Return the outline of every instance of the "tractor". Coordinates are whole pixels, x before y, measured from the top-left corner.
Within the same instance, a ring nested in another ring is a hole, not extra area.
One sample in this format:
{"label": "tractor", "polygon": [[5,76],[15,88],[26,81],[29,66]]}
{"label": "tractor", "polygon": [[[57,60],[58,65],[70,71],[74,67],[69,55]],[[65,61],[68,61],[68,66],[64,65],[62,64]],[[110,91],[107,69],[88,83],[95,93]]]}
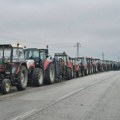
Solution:
{"label": "tractor", "polygon": [[81,71],[82,76],[88,75],[88,69],[87,62],[85,57],[78,57],[79,61],[80,61]]}
{"label": "tractor", "polygon": [[93,67],[92,58],[80,57],[77,58],[81,61],[81,72],[82,76],[92,74],[93,72]]}
{"label": "tractor", "polygon": [[55,64],[55,68],[56,74],[55,72],[56,76],[56,79],[61,80],[67,80],[65,79],[69,80],[73,78],[73,66],[72,61],[71,61],[69,56],[64,52],[62,53],[55,53],[54,58]]}
{"label": "tractor", "polygon": [[106,70],[106,64],[103,60],[99,60],[98,63],[98,72],[103,72],[105,67]]}
{"label": "tractor", "polygon": [[93,73],[97,73],[98,71],[98,63],[100,59],[93,59]]}
{"label": "tractor", "polygon": [[74,78],[82,76],[81,75],[81,67],[80,63],[81,63],[80,59],[76,58],[71,58],[73,65],[73,76]]}
{"label": "tractor", "polygon": [[11,88],[11,86],[17,86],[15,87],[19,90],[25,90],[28,82],[28,74],[26,62],[24,56],[24,52],[23,47],[19,44],[14,45],[8,44],[1,44],[0,47],[0,88],[3,94],[6,94],[10,92]]}
{"label": "tractor", "polygon": [[93,74],[94,72],[93,62],[93,58],[88,57],[86,58],[88,69],[88,74]]}
{"label": "tractor", "polygon": [[55,82],[55,69],[53,61],[51,57],[50,55],[49,57],[48,49],[42,49],[32,48],[28,48],[26,49],[25,50],[25,58],[27,63],[28,73],[28,81],[29,81],[28,83],[35,86],[42,86],[44,84],[51,84]]}

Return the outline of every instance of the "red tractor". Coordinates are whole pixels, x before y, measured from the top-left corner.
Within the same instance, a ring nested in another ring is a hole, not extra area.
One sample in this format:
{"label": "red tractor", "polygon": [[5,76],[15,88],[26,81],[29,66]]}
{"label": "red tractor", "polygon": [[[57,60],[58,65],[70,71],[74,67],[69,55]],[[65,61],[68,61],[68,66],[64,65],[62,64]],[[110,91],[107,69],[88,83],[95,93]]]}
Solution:
{"label": "red tractor", "polygon": [[98,63],[100,59],[93,59],[93,73],[97,73],[98,71]]}
{"label": "red tractor", "polygon": [[90,74],[89,73],[87,61],[85,57],[78,57],[78,58],[81,62],[80,61],[81,67],[81,72],[82,76]]}
{"label": "red tractor", "polygon": [[55,69],[52,59],[48,54],[48,49],[43,49],[31,48],[27,48],[29,49],[25,49],[25,58],[27,63],[28,73],[29,79],[29,83],[35,86],[40,86],[44,84],[44,83],[46,84],[50,84],[54,83],[55,79]]}
{"label": "red tractor", "polygon": [[91,57],[87,58],[89,57],[86,58],[88,69],[88,74],[93,74],[94,70],[93,62],[93,58],[89,58]]}
{"label": "red tractor", "polygon": [[24,56],[24,51],[22,46],[18,44],[16,45],[6,44],[2,44],[4,45],[0,45],[0,87],[3,94],[5,94],[9,93],[11,89],[11,85],[14,86],[19,90],[25,90],[28,82],[28,74],[26,62]]}
{"label": "red tractor", "polygon": [[71,58],[73,65],[73,76],[74,78],[79,77],[82,75],[81,72],[81,64],[79,63],[81,63],[80,59],[76,58]]}
{"label": "red tractor", "polygon": [[65,79],[69,80],[73,78],[73,65],[71,60],[69,56],[64,52],[62,53],[55,53],[54,58],[55,64],[56,68],[55,66],[56,75],[56,79]]}

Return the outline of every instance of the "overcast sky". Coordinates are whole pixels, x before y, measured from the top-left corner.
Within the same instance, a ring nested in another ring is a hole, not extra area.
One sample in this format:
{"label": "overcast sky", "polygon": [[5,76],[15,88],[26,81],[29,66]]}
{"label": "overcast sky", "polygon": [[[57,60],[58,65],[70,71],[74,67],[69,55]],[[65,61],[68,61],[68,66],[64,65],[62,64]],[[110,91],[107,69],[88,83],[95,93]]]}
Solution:
{"label": "overcast sky", "polygon": [[48,45],[51,53],[67,51],[70,56],[76,56],[76,49],[74,46],[76,42],[80,42],[82,46],[80,49],[80,56],[86,56],[100,58],[103,51],[105,55],[105,59],[115,59],[117,60],[120,55],[120,0],[0,0],[0,44],[5,43],[14,43],[19,42],[29,47],[33,47],[42,48]]}

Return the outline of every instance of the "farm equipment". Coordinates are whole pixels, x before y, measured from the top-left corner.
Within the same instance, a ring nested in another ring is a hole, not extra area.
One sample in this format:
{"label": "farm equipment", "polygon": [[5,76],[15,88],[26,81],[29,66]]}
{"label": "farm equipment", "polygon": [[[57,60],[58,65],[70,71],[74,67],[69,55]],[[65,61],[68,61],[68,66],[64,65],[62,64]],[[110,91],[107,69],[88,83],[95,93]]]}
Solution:
{"label": "farm equipment", "polygon": [[16,86],[17,89],[20,90],[24,90],[26,88],[28,81],[28,74],[26,62],[24,56],[24,51],[22,46],[18,44],[16,45],[6,44],[2,44],[4,45],[0,45],[0,87],[3,94],[5,94],[9,93],[11,89],[11,85]]}
{"label": "farm equipment", "polygon": [[86,58],[88,70],[88,74],[93,74],[94,70],[93,72],[94,69],[93,68],[93,58]]}
{"label": "farm equipment", "polygon": [[73,78],[73,66],[69,56],[64,52],[62,53],[55,53],[54,58],[55,64],[56,68],[55,66],[56,75],[56,79],[65,79],[69,80]]}
{"label": "farm equipment", "polygon": [[78,57],[78,58],[80,62],[81,68],[81,72],[82,76],[87,75],[88,75],[88,68],[86,58],[82,57]]}
{"label": "farm equipment", "polygon": [[98,70],[99,72],[103,72],[104,70],[104,64],[103,60],[99,60],[98,63]]}
{"label": "farm equipment", "polygon": [[100,59],[93,59],[93,73],[97,73],[98,71],[98,63]]}
{"label": "farm equipment", "polygon": [[82,76],[81,75],[81,67],[80,63],[81,63],[80,59],[76,58],[71,58],[71,60],[73,64],[73,76],[74,78]]}
{"label": "farm equipment", "polygon": [[81,57],[77,58],[80,59],[81,63],[81,70],[82,76],[92,74],[93,72],[93,67],[92,58]]}
{"label": "farm equipment", "polygon": [[31,48],[27,48],[29,49],[25,49],[25,58],[27,63],[28,73],[29,83],[32,85],[36,86],[40,86],[44,84],[44,83],[46,84],[50,84],[54,83],[55,79],[55,69],[52,59],[49,55],[48,53],[48,49],[43,49]]}

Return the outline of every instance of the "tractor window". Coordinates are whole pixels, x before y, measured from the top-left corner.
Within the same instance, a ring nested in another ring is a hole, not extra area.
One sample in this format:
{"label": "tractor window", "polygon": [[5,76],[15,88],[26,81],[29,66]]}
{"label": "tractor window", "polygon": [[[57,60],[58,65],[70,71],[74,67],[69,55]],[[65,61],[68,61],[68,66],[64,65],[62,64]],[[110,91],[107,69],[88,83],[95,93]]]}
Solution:
{"label": "tractor window", "polygon": [[19,58],[24,58],[24,53],[23,49],[19,49]]}
{"label": "tractor window", "polygon": [[33,51],[33,57],[35,58],[39,58],[39,51]]}
{"label": "tractor window", "polygon": [[3,56],[3,49],[0,49],[0,58],[4,57]]}
{"label": "tractor window", "polygon": [[32,51],[26,50],[25,53],[25,58],[28,59],[32,59]]}
{"label": "tractor window", "polygon": [[24,60],[24,53],[23,49],[14,48],[13,51],[13,60],[14,62],[20,60]]}
{"label": "tractor window", "polygon": [[4,57],[6,58],[10,58],[11,54],[11,49],[9,48],[4,48]]}
{"label": "tractor window", "polygon": [[82,64],[85,65],[87,65],[87,62],[85,58],[82,59]]}
{"label": "tractor window", "polygon": [[32,59],[39,58],[39,51],[37,50],[26,50],[25,53],[25,58],[28,59]]}
{"label": "tractor window", "polygon": [[40,52],[40,58],[41,60],[45,60],[46,58],[45,52]]}

